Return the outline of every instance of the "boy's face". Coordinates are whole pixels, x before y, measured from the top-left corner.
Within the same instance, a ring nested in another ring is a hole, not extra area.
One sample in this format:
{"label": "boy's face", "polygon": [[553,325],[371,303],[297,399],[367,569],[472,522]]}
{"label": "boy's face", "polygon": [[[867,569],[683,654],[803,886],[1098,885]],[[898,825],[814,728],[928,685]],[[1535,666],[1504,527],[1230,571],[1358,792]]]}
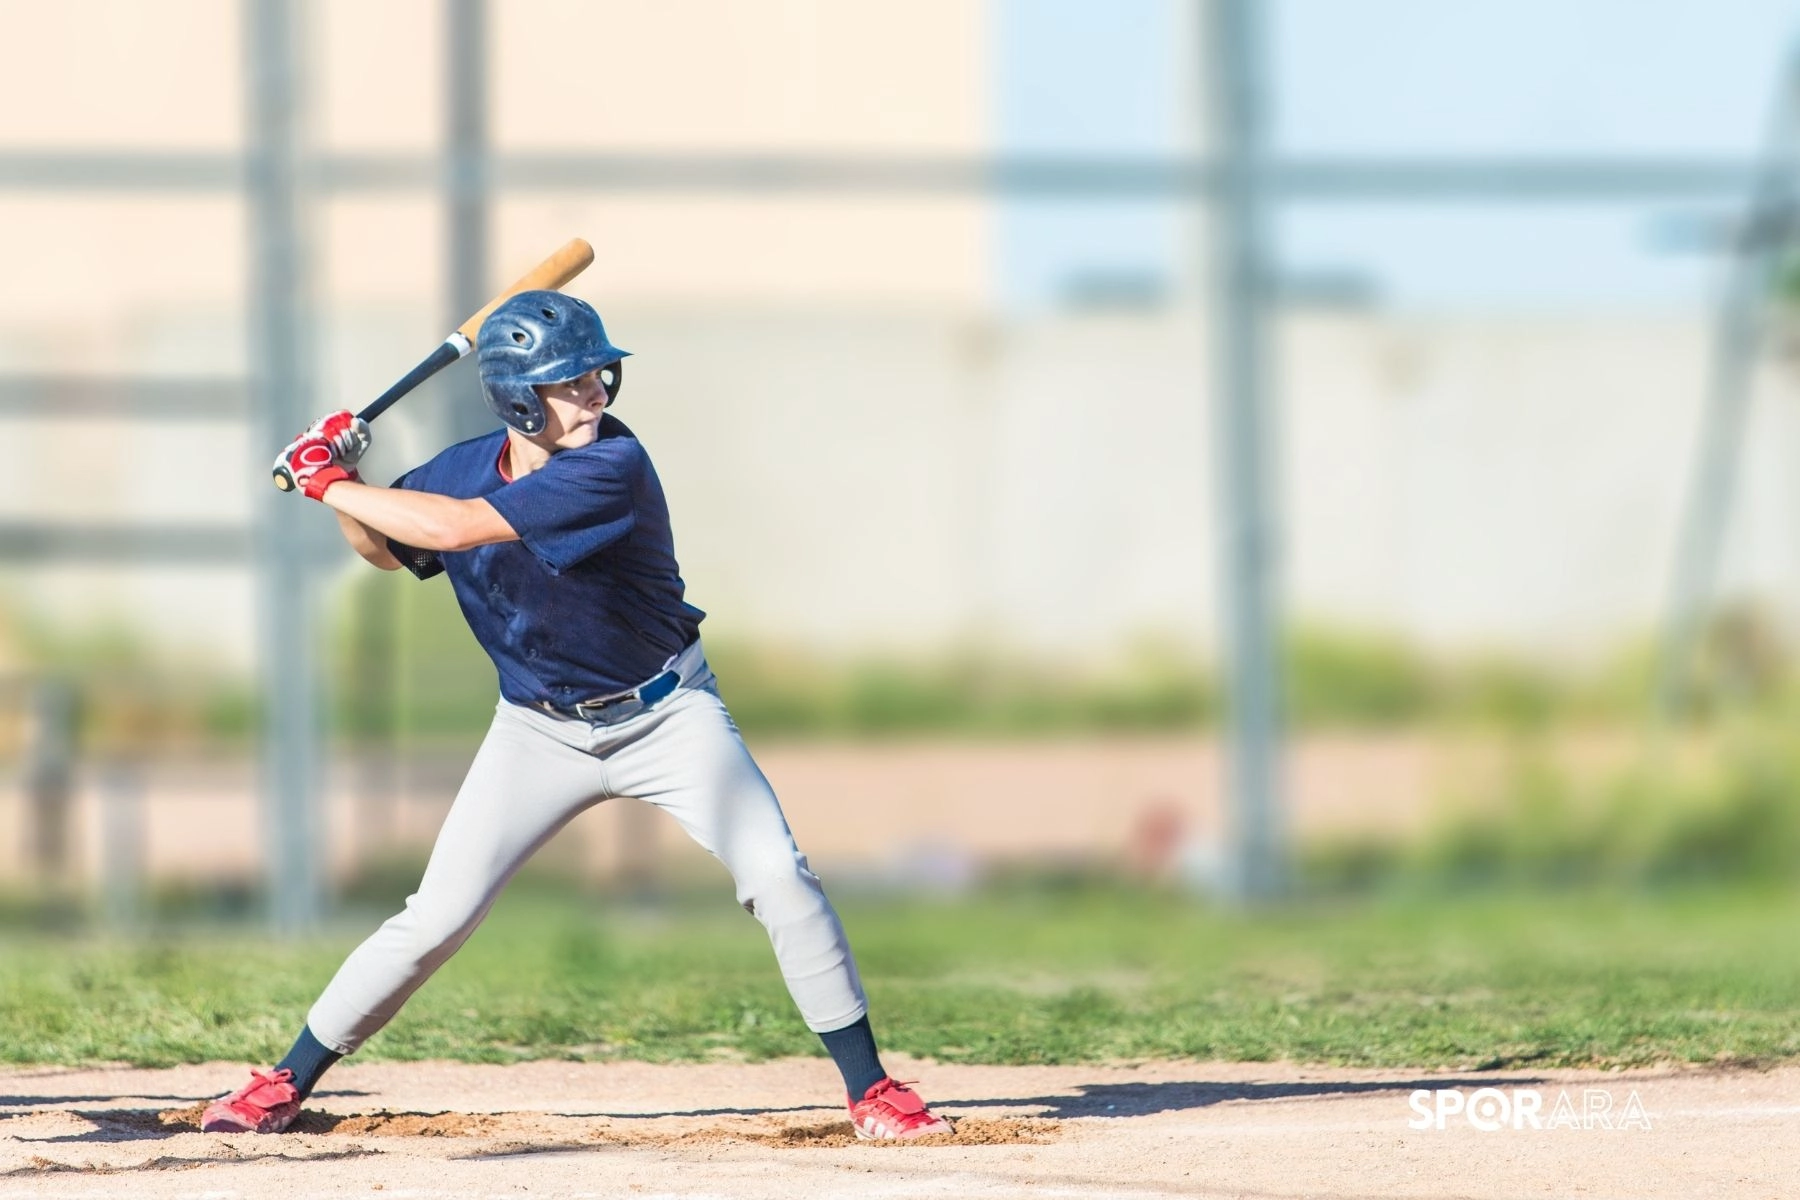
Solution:
{"label": "boy's face", "polygon": [[534,389],[544,404],[546,412],[545,428],[529,439],[550,452],[583,447],[594,441],[601,416],[607,402],[606,390],[601,378],[602,372],[612,368],[600,368],[575,379],[553,384],[535,385]]}

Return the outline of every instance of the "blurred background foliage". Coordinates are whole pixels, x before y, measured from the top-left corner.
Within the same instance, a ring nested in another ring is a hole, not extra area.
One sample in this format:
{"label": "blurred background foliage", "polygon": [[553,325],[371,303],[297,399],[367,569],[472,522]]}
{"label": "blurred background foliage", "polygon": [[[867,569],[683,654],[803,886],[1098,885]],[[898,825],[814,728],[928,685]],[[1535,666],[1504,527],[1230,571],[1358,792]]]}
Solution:
{"label": "blurred background foliage", "polygon": [[[1472,887],[1528,888],[1792,880],[1800,871],[1800,745],[1788,735],[1800,714],[1792,650],[1755,610],[1724,611],[1708,629],[1686,717],[1678,724],[1657,726],[1646,703],[1653,663],[1648,642],[1627,644],[1596,662],[1555,664],[1502,654],[1437,656],[1396,635],[1339,627],[1299,625],[1286,641],[1287,705],[1299,731],[1428,729],[1435,734],[1466,730],[1501,746],[1499,771],[1462,779],[1437,797],[1438,816],[1410,834],[1305,839],[1296,850],[1302,891],[1315,896]],[[1223,719],[1212,665],[1171,642],[1148,637],[1107,663],[1080,670],[981,649],[932,657],[833,658],[784,647],[723,642],[708,648],[738,722],[752,739],[876,739],[900,737],[1056,737],[1085,733],[1206,733]],[[328,640],[339,660],[329,675],[348,682],[329,698],[336,737],[371,744],[471,744],[485,727],[494,703],[493,671],[463,627],[448,587],[402,586],[377,576],[341,591]],[[162,656],[118,628],[72,635],[15,613],[3,618],[7,656],[21,675],[69,679],[78,698],[83,751],[99,760],[225,747],[249,753],[258,715],[251,683],[191,656]],[[163,912],[251,909],[254,894],[192,896],[178,889],[155,901]],[[1624,752],[1585,763],[1566,746],[1584,730],[1625,743]],[[391,873],[408,878],[419,865],[409,859]],[[379,881],[349,882],[352,894]]]}
{"label": "blurred background foliage", "polygon": [[[831,655],[794,646],[724,640],[708,643],[708,655],[739,725],[748,736],[768,738],[875,738],[912,735],[1022,736],[1210,729],[1223,717],[1216,666],[1176,639],[1147,634],[1106,660],[1073,665],[981,646],[924,654]],[[1648,638],[1628,641],[1596,660],[1555,663],[1502,651],[1438,654],[1391,632],[1298,622],[1286,636],[1284,675],[1288,719],[1297,729],[1377,729],[1462,723],[1524,732],[1558,723],[1630,725],[1646,720],[1654,651]],[[497,697],[493,668],[469,635],[448,587],[400,586],[379,577],[358,581],[340,594],[326,639],[335,659],[328,677],[342,681],[327,698],[331,727],[341,739],[464,739],[482,733]],[[248,740],[258,725],[253,683],[189,650],[165,651],[121,625],[70,631],[48,620],[0,612],[0,660],[20,676],[67,678],[80,694],[85,745],[99,754]],[[1704,727],[1724,717],[1782,716],[1800,702],[1791,649],[1770,620],[1742,608],[1723,611],[1711,624],[1689,694],[1689,718]]]}
{"label": "blurred background foliage", "polygon": [[[1216,728],[1223,716],[1217,668],[1190,645],[1150,632],[1106,658],[1072,664],[981,645],[924,653],[829,654],[796,646],[719,639],[706,647],[725,697],[746,736],[762,738],[877,738],[918,735],[979,737],[1185,731]],[[1653,655],[1648,639],[1629,641],[1597,660],[1555,663],[1503,651],[1433,653],[1391,632],[1302,622],[1291,626],[1285,644],[1284,678],[1288,718],[1297,729],[1380,729],[1465,724],[1524,731],[1564,722],[1624,725],[1644,720]],[[343,588],[330,617],[329,722],[336,737],[355,740],[470,739],[486,729],[497,696],[493,667],[468,634],[448,586],[402,586],[380,576]],[[18,675],[69,679],[81,697],[85,746],[100,754],[248,741],[258,725],[258,702],[252,682],[195,653],[158,648],[121,625],[70,632],[49,622],[0,615],[0,653]],[[1701,722],[1728,710],[1780,707],[1795,689],[1789,649],[1767,621],[1734,609],[1713,623],[1689,706]]]}
{"label": "blurred background foliage", "polygon": [[1780,883],[1800,879],[1800,759],[1800,749],[1784,734],[1800,711],[1789,706],[1787,720],[1773,711],[1735,720],[1708,740],[1650,744],[1620,768],[1580,773],[1529,736],[1513,743],[1499,782],[1476,794],[1443,796],[1439,816],[1415,839],[1321,840],[1303,848],[1303,877],[1316,894],[1460,889],[1548,890],[1614,887],[1635,890],[1667,885]]}

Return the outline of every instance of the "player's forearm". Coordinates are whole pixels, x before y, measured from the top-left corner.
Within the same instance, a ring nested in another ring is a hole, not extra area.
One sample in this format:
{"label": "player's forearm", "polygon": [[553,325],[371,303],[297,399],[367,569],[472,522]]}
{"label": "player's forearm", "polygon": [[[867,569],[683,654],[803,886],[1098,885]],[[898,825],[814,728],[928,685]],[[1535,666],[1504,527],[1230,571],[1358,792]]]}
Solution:
{"label": "player's forearm", "polygon": [[487,500],[468,500],[406,489],[382,488],[351,481],[338,482],[323,493],[323,502],[340,514],[396,541],[424,550],[455,551],[497,542],[516,540],[518,536]]}

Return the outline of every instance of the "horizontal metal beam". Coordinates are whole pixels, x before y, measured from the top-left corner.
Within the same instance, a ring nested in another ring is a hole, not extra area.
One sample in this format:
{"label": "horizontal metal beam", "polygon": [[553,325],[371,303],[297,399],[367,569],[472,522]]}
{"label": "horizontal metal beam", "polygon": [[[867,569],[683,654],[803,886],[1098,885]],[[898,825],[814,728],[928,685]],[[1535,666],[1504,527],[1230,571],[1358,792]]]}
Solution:
{"label": "horizontal metal beam", "polygon": [[1311,158],[1275,163],[1271,173],[1271,188],[1287,201],[1381,201],[1385,202],[1492,201],[1547,201],[1556,202],[1657,200],[1689,196],[1738,196],[1752,187],[1758,172],[1753,162],[1702,158],[1651,158],[1502,157],[1498,158]]}
{"label": "horizontal metal beam", "polygon": [[[1171,199],[1217,194],[1228,181],[1211,159],[1048,155],[875,157],[817,155],[495,154],[490,161],[494,187],[523,191],[642,190],[698,192],[822,192]],[[1266,190],[1282,201],[1610,201],[1738,194],[1751,184],[1755,167],[1747,160],[1694,157],[1614,156],[1584,157],[1299,157],[1271,160],[1266,169]],[[242,156],[231,154],[10,154],[0,154],[0,190],[105,190],[213,191],[243,187],[249,175]],[[332,155],[308,159],[297,168],[304,184],[330,193],[440,189],[451,182],[444,159],[437,155]]]}
{"label": "horizontal metal beam", "polygon": [[0,375],[0,416],[46,418],[135,417],[166,419],[241,419],[248,413],[247,386],[241,381],[216,378],[169,378],[21,375]]}
{"label": "horizontal metal beam", "polygon": [[95,151],[91,152],[12,152],[0,154],[0,189],[99,190],[113,189],[190,191],[241,188],[246,176],[243,156],[235,153]]}
{"label": "horizontal metal beam", "polygon": [[[1208,160],[1032,156],[987,158],[866,159],[777,157],[565,156],[498,156],[494,176],[497,184],[525,190],[619,189],[697,191],[827,191],[1171,199],[1221,195],[1229,182],[1226,171]],[[1609,200],[1740,193],[1753,180],[1752,164],[1705,159],[1301,159],[1271,161],[1262,187],[1275,199],[1292,202],[1362,200]]]}
{"label": "horizontal metal beam", "polygon": [[218,524],[118,525],[39,522],[0,522],[0,561],[9,565],[59,563],[218,565],[248,564],[251,545],[250,531],[243,527]]}

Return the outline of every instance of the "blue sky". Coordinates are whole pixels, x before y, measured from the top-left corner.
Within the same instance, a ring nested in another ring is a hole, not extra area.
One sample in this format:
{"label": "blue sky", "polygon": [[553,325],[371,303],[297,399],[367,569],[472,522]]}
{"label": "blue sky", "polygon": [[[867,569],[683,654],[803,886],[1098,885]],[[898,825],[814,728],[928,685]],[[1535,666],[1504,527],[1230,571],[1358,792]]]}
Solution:
{"label": "blue sky", "polygon": [[[1277,151],[1290,154],[1644,154],[1752,156],[1760,152],[1777,79],[1800,25],[1800,0],[1270,0],[1267,13],[1273,134]],[[1408,308],[1592,309],[1685,307],[1707,302],[1720,271],[1717,258],[1673,247],[1669,228],[1730,214],[1730,207],[1689,202],[1602,205],[1314,205],[1283,209],[1277,227],[1282,263],[1290,271],[1344,273],[1367,278],[1387,304]],[[1188,73],[1197,55],[1178,25],[1174,0],[999,0],[998,114],[1001,149],[1013,152],[1171,153],[1180,145]],[[1008,202],[999,247],[1002,295],[1019,307],[1050,303],[1075,277],[1172,275],[1183,249],[1173,208],[1154,204],[1074,204]]]}

